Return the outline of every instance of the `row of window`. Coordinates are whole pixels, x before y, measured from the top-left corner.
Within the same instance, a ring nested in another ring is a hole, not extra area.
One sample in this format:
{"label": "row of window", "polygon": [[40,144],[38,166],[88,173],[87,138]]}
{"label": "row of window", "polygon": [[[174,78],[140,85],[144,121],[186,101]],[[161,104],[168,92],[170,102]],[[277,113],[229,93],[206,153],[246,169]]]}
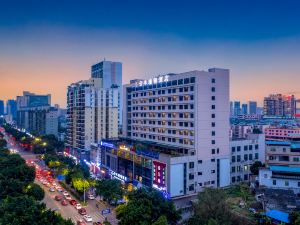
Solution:
{"label": "row of window", "polygon": [[130,92],[145,90],[152,89],[164,87],[176,86],[179,85],[188,84],[192,83],[191,84],[195,83],[195,77],[190,77],[192,78],[187,78],[176,80],[175,80],[164,82],[159,83],[155,84],[151,84],[145,85],[138,87],[132,86],[134,87],[129,87],[128,86],[127,91]]}
{"label": "row of window", "polygon": [[152,140],[165,141],[165,142],[176,143],[188,145],[194,145],[194,141],[189,139],[175,138],[161,136],[151,135],[147,135],[143,133],[140,134],[132,132],[134,133],[131,134],[135,137],[138,137]]}
{"label": "row of window", "polygon": [[[244,151],[253,150],[253,149],[258,150],[259,146],[260,145],[256,144],[254,145],[246,145],[243,147]],[[235,151],[240,152],[242,148],[241,146],[234,146],[230,149],[232,149],[232,153],[237,152]]]}
{"label": "row of window", "polygon": [[[255,155],[251,154],[244,154],[244,158],[243,159],[244,161],[253,160],[253,155],[254,157],[254,159],[258,159],[258,153],[253,154]],[[242,156],[240,155],[236,155],[238,156],[232,156],[231,162],[233,163],[237,162],[241,162],[242,158]]]}
{"label": "row of window", "polygon": [[194,118],[194,113],[174,113],[176,112],[170,113],[159,113],[151,112],[149,113],[132,113],[132,117],[160,117],[165,118],[167,116],[169,118],[176,118],[178,114],[179,119],[180,118]]}
{"label": "row of window", "polygon": [[[133,111],[138,110],[166,110],[166,109],[170,110],[173,109],[171,110],[180,109],[194,109],[194,104],[186,104],[182,105],[168,105],[168,108],[167,105],[151,106],[143,106],[137,107],[139,106],[133,106],[132,109]],[[130,108],[127,109],[130,111]]]}
{"label": "row of window", "polygon": [[194,123],[192,122],[184,122],[168,121],[164,121],[166,120],[160,121],[162,120],[157,121],[153,120],[149,120],[147,124],[147,121],[148,120],[132,120],[132,124],[140,124],[147,125],[145,124],[154,125],[168,126],[181,127],[194,127]]}
{"label": "row of window", "polygon": [[[155,91],[144,92],[138,93],[133,93],[132,96],[134,98],[139,97],[152,96],[159,95],[172,94],[177,93],[177,89],[179,93],[187,92],[191,91],[192,93],[194,90],[194,86],[185,86],[187,87],[174,88],[170,89],[166,89]],[[128,99],[130,99],[129,94],[128,98],[129,97]]]}

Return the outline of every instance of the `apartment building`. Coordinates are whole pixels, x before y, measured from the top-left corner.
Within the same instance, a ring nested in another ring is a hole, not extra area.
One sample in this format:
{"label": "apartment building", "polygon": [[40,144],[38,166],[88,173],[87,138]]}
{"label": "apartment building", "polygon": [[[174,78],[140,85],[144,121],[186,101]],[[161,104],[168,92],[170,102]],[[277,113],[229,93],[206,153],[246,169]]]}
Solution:
{"label": "apartment building", "polygon": [[275,126],[271,126],[265,129],[266,140],[288,140],[299,139],[300,141],[300,128],[298,127],[293,127]]}
{"label": "apartment building", "polygon": [[300,142],[295,142],[287,140],[286,141],[276,140],[267,140],[266,143],[266,162],[267,166],[296,166],[300,166]]}
{"label": "apartment building", "polygon": [[146,80],[134,80],[124,86],[123,136],[128,140],[137,142],[144,146],[141,150],[150,150],[155,153],[144,153],[150,157],[155,155],[160,167],[165,169],[166,183],[152,186],[164,190],[173,198],[177,199],[188,196],[195,195],[205,187],[222,187],[230,184],[230,159],[228,132],[229,128],[229,70],[213,68],[206,71],[194,71],[177,74],[169,74]]}
{"label": "apartment building", "polygon": [[103,139],[118,137],[118,128],[120,124],[120,89],[122,88],[121,84],[118,84],[109,76],[101,70],[103,63],[92,65],[92,74],[90,79],[71,84],[68,88],[67,99],[67,122],[66,145],[66,151],[76,157],[82,159],[82,158],[89,159],[90,155],[91,144],[100,142]]}
{"label": "apartment building", "polygon": [[256,161],[265,162],[265,134],[256,134],[250,133],[244,138],[239,138],[230,140],[231,158],[231,184],[235,184],[242,181],[249,181],[249,177],[251,173],[250,168],[252,164]]}
{"label": "apartment building", "polygon": [[272,94],[267,97],[264,98],[264,115],[266,116],[289,117],[293,117],[296,113],[296,100],[294,95],[290,95],[288,96],[280,94]]}

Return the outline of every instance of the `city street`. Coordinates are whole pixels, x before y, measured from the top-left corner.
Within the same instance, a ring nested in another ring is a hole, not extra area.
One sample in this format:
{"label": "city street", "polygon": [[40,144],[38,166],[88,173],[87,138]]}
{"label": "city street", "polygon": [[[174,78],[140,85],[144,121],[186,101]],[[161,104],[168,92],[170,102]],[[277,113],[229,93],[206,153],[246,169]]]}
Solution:
{"label": "city street", "polygon": [[[70,218],[75,224],[79,220],[83,220],[83,216],[80,215],[75,207],[69,204],[67,206],[63,206],[60,201],[57,201],[54,199],[56,195],[63,195],[55,189],[55,192],[49,192],[49,188],[44,185],[36,178],[35,183],[39,184],[43,189],[45,193],[45,198],[44,196],[43,202],[46,204],[47,208],[54,210],[60,213],[66,219]],[[87,199],[87,203],[88,203],[86,207],[84,207],[89,215],[93,218],[93,222],[103,222],[106,216],[110,224],[117,225],[117,220],[115,219],[115,215],[113,211],[109,214],[105,215],[102,215],[102,210],[109,208],[102,202],[98,200],[91,200]],[[25,160],[37,161],[36,155],[30,152],[25,151],[16,143],[10,138],[6,135],[5,137],[7,141],[7,145],[8,149],[13,149],[17,151]],[[77,199],[69,193],[73,199]],[[97,209],[96,203],[99,207]]]}

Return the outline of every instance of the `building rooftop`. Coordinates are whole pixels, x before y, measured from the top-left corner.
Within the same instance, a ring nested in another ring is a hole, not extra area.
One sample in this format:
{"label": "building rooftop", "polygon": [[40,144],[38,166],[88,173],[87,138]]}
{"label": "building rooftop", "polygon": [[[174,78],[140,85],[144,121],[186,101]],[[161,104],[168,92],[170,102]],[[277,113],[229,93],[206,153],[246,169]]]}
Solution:
{"label": "building rooftop", "polygon": [[279,141],[269,140],[265,142],[267,143],[265,144],[270,145],[287,145],[288,146],[292,144],[288,141]]}
{"label": "building rooftop", "polygon": [[288,172],[296,173],[300,173],[300,167],[296,167],[282,166],[270,166],[270,170],[273,171]]}

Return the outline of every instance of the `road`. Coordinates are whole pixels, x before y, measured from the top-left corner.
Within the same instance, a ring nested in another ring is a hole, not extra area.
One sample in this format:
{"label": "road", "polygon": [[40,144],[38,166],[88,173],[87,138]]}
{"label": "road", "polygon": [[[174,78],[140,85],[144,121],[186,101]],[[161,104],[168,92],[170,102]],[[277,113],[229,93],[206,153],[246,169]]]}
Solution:
{"label": "road", "polygon": [[[60,213],[66,219],[70,218],[76,224],[77,221],[83,218],[77,211],[74,207],[70,205],[64,206],[59,202],[54,199],[55,195],[60,195],[60,193],[56,191],[54,192],[50,192],[47,187],[40,183],[36,178],[35,183],[39,184],[43,189],[45,193],[45,198],[44,196],[43,202],[46,204],[47,208],[54,210]],[[87,200],[87,205],[85,208],[88,214],[93,218],[93,222],[103,222],[106,216],[108,220],[112,225],[116,225],[118,224],[113,210],[111,214],[106,215],[102,216],[102,210],[108,208],[104,203],[98,200]],[[30,152],[24,151],[18,144],[14,143],[12,139],[7,135],[4,136],[7,141],[7,145],[8,149],[13,149],[18,151],[16,152],[22,156],[25,160],[29,160],[36,161],[36,155]],[[70,193],[72,199],[77,199]],[[97,203],[98,209],[96,206]]]}

